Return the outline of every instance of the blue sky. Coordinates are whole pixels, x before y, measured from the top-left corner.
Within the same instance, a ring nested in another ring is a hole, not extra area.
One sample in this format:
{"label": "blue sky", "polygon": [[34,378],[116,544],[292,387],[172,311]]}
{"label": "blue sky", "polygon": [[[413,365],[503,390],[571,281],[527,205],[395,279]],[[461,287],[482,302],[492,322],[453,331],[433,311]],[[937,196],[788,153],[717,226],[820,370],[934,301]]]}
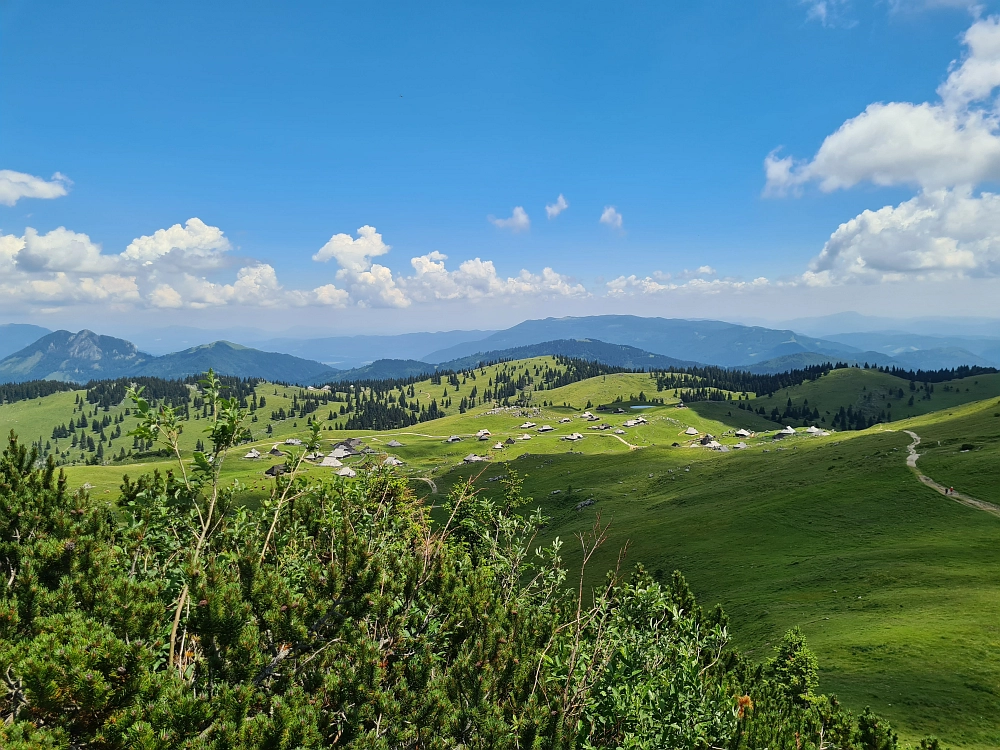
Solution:
{"label": "blue sky", "polygon": [[[847,310],[884,314],[947,313],[999,316],[1000,199],[993,200],[1000,169],[995,93],[1000,83],[1000,28],[987,7],[933,1],[723,3],[424,3],[37,3],[9,0],[0,9],[0,276],[0,317],[68,327],[188,324],[210,327],[251,320],[275,329],[307,320],[341,321],[356,330],[410,330],[507,324],[542,315],[605,312],[776,319]],[[569,207],[547,217],[561,194]]]}

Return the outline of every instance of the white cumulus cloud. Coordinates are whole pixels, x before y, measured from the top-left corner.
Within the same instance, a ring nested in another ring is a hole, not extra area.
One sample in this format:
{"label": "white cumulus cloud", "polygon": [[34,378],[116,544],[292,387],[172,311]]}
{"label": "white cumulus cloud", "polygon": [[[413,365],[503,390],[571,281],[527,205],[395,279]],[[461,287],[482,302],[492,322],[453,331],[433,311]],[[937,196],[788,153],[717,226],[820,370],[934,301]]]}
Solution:
{"label": "white cumulus cloud", "polygon": [[516,206],[513,210],[511,217],[504,219],[499,219],[492,216],[488,216],[488,220],[495,226],[502,229],[509,229],[514,233],[525,231],[530,228],[530,219],[528,215],[521,206]]}
{"label": "white cumulus cloud", "polygon": [[213,265],[221,255],[231,249],[231,245],[221,229],[205,224],[200,218],[190,218],[183,227],[178,223],[168,228],[156,230],[152,235],[138,237],[131,242],[122,253],[122,257],[129,261],[150,265],[171,254],[177,255],[177,260],[190,267],[191,261],[207,261]]}
{"label": "white cumulus cloud", "polygon": [[[211,268],[214,264],[206,260],[227,251],[230,246],[220,229],[206,225],[198,219],[190,219],[183,228],[180,224],[134,239],[121,254],[107,254],[87,235],[61,227],[43,234],[28,226],[22,236],[0,234],[0,304],[45,303],[50,306],[100,302],[164,308],[200,308],[231,304],[266,307],[296,304],[302,294],[282,288],[271,265],[257,263],[240,268],[233,283],[221,283],[195,273],[198,268]],[[311,304],[331,304],[336,296],[327,288],[321,293],[305,293]]]}
{"label": "white cumulus cloud", "polygon": [[392,247],[383,242],[382,235],[378,233],[374,227],[366,225],[358,228],[358,238],[353,238],[348,234],[341,233],[332,236],[330,240],[312,256],[313,261],[326,262],[333,258],[342,268],[357,272],[363,272],[372,266],[371,258],[387,254]]}
{"label": "white cumulus cloud", "polygon": [[16,255],[16,265],[19,270],[26,272],[60,271],[90,273],[99,273],[113,270],[116,266],[116,258],[102,255],[100,246],[92,241],[88,235],[71,231],[62,226],[45,234],[39,234],[35,229],[28,227],[21,239],[19,250]]}
{"label": "white cumulus cloud", "polygon": [[812,159],[799,161],[774,151],[765,158],[766,195],[783,195],[797,192],[805,183],[816,182],[824,192],[847,188],[866,181],[879,186],[910,184],[928,190],[979,183],[1000,178],[1000,123],[997,118],[995,93],[1000,83],[1000,19],[993,17],[977,20],[962,37],[967,53],[938,89],[939,101],[919,103],[897,102],[873,103],[826,138]]}
{"label": "white cumulus cloud", "polygon": [[340,289],[332,284],[327,284],[316,288],[312,291],[317,304],[326,306],[339,307],[345,307],[349,301],[349,294],[346,290]]}
{"label": "white cumulus cloud", "polygon": [[161,284],[154,288],[149,296],[149,302],[153,307],[162,308],[180,308],[184,306],[184,300],[179,292],[167,284]]}
{"label": "white cumulus cloud", "polygon": [[361,307],[391,307],[404,308],[410,305],[411,301],[403,291],[398,287],[390,269],[384,265],[373,264],[369,269],[360,273],[344,269],[338,272],[338,279],[343,279],[348,287],[352,299]]}
{"label": "white cumulus cloud", "polygon": [[910,279],[933,280],[951,278],[1000,276],[1000,195],[987,193],[976,196],[968,187],[924,192],[896,206],[886,206],[877,210],[867,210],[837,228],[801,279],[806,285],[821,286],[853,282],[880,282]]}
{"label": "white cumulus cloud", "polygon": [[615,229],[621,229],[623,224],[623,217],[614,206],[606,206],[602,212],[599,222]]}
{"label": "white cumulus cloud", "polygon": [[546,205],[545,208],[547,216],[550,219],[555,218],[569,207],[569,204],[561,193],[560,193],[555,203]]}
{"label": "white cumulus cloud", "polygon": [[13,206],[22,198],[54,199],[66,195],[69,187],[72,183],[68,178],[58,172],[48,181],[42,178],[25,173],[5,169],[0,171],[0,205]]}

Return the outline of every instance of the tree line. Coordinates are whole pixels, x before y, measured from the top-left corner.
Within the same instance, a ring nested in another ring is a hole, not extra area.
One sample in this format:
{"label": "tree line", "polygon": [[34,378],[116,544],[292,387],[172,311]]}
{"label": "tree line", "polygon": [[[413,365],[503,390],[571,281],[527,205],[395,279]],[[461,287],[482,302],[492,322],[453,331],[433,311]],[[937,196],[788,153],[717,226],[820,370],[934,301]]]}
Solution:
{"label": "tree line", "polygon": [[50,380],[35,380],[19,383],[8,383],[0,384],[0,404],[9,404],[25,400],[44,397],[56,393],[74,390],[78,388],[76,384]]}

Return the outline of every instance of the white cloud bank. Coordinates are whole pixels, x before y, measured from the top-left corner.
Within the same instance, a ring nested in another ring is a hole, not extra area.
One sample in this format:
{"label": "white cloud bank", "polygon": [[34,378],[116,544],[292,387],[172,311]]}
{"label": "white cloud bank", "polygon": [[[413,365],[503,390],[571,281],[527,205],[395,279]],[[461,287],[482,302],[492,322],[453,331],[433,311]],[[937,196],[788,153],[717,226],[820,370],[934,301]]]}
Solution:
{"label": "white cloud bank", "polygon": [[58,172],[48,181],[36,176],[11,170],[0,170],[0,205],[13,206],[22,198],[52,199],[64,196],[68,193],[68,188],[72,183],[68,178]]}
{"label": "white cloud bank", "polygon": [[415,302],[422,303],[437,301],[490,299],[524,297],[587,296],[586,288],[549,268],[544,268],[539,275],[523,269],[516,277],[500,277],[492,261],[476,258],[462,262],[456,270],[450,271],[444,266],[448,256],[436,251],[410,259],[415,273],[411,276],[396,276],[388,267],[371,262],[373,257],[384,254],[389,248],[372,226],[360,227],[356,240],[345,234],[336,235],[312,258],[320,263],[334,258],[340,267],[335,276],[345,290],[344,304],[352,302],[362,307],[408,307]]}
{"label": "white cloud bank", "polygon": [[654,272],[651,276],[639,277],[634,275],[621,276],[606,283],[606,293],[608,297],[619,298],[652,295],[662,295],[675,292],[684,293],[717,294],[723,292],[741,292],[756,291],[770,287],[771,283],[766,277],[759,277],[750,281],[729,278],[723,279],[709,277],[716,276],[716,271],[709,266],[701,266],[695,272],[685,271],[678,275],[687,280],[680,282],[673,281],[670,273]]}
{"label": "white cloud bank", "polygon": [[335,261],[337,268],[331,281],[311,289],[289,289],[282,285],[272,265],[250,261],[238,269],[232,282],[218,279],[231,265],[232,244],[221,229],[193,217],[185,222],[136,238],[119,254],[106,253],[87,235],[60,227],[42,235],[30,226],[21,236],[0,233],[0,307],[20,308],[37,304],[48,309],[96,302],[114,309],[201,309],[231,306],[262,308],[319,307],[406,308],[414,304],[456,300],[508,300],[590,296],[584,286],[547,267],[537,274],[524,269],[514,276],[500,276],[492,261],[475,258],[463,262],[453,271],[445,267],[446,256],[438,251],[410,259],[413,275],[396,275],[390,268],[373,261],[391,250],[374,227],[362,226],[355,236],[337,233],[311,257],[318,262]]}
{"label": "white cloud bank", "polygon": [[527,297],[587,297],[588,291],[581,285],[547,267],[538,275],[523,269],[518,276],[503,278],[498,274],[492,261],[484,261],[479,258],[465,261],[454,271],[448,271],[445,266],[447,256],[436,251],[410,260],[416,273],[401,282],[412,298],[419,301]]}
{"label": "white cloud bank", "polygon": [[938,101],[921,103],[893,102],[872,104],[825,139],[812,159],[799,160],[773,152],[765,158],[766,196],[798,195],[808,184],[815,184],[825,193],[866,183],[879,186],[911,185],[919,191],[913,198],[896,205],[866,211],[839,226],[805,273],[794,282],[812,286],[827,286],[845,283],[938,280],[1000,276],[1000,195],[977,191],[977,186],[1000,178],[1000,107],[996,94],[1000,81],[1000,18],[992,17],[976,20],[962,37],[966,52],[937,90]]}
{"label": "white cloud bank", "polygon": [[197,309],[233,304],[267,307],[314,304],[344,306],[347,302],[347,293],[327,285],[309,291],[286,290],[278,281],[274,268],[267,264],[253,263],[239,269],[233,283],[219,283],[195,272],[221,267],[222,256],[232,248],[222,230],[192,217],[182,226],[178,224],[135,239],[119,254],[107,254],[87,235],[60,227],[43,234],[28,226],[22,236],[0,233],[0,306],[45,305],[49,307],[96,303],[118,307],[187,308]]}

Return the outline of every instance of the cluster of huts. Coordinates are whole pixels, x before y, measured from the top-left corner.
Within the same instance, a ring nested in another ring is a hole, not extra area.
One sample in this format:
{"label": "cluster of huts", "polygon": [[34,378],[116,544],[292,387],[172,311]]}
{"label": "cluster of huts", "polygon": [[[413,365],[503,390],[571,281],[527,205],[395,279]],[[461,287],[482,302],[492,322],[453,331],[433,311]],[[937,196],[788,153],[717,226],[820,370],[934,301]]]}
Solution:
{"label": "cluster of huts", "polygon": [[[721,443],[711,434],[702,435],[696,428],[689,426],[682,432],[685,436],[696,439],[690,445],[704,447],[722,452],[744,449],[749,447],[745,439],[756,437],[756,433],[747,429],[738,429],[732,434],[741,440],[737,444],[727,446]],[[773,434],[772,440],[782,440],[800,433],[792,426],[787,426]],[[804,433],[813,436],[830,436],[829,432],[813,425],[803,429]]]}
{"label": "cluster of huts", "polygon": [[[378,455],[380,452],[370,447],[366,447],[360,438],[352,437],[334,444],[327,454],[314,450],[303,458],[321,467],[337,469],[336,475],[350,478],[357,476],[357,470],[343,464],[343,459],[361,455]],[[297,438],[289,438],[281,443],[275,443],[268,453],[273,456],[281,456],[286,455],[280,446],[303,446],[303,441]],[[280,476],[288,472],[285,463],[276,463],[263,472],[269,476]],[[381,462],[387,466],[402,466],[405,462],[395,456],[389,455]],[[257,448],[253,448],[243,456],[249,460],[256,460],[263,457]],[[385,445],[391,448],[403,447],[402,443],[394,439]]]}
{"label": "cluster of huts", "polygon": [[[517,426],[517,430],[532,430],[537,433],[541,434],[553,432],[556,428],[549,424],[541,424],[528,420]],[[500,450],[519,441],[530,441],[534,436],[526,431],[517,436],[508,438],[504,443],[497,442],[493,445],[492,450]],[[615,429],[607,423],[592,425],[587,429],[601,431],[614,429],[615,434],[621,435],[626,433],[622,428]],[[635,427],[649,423],[645,417],[640,416],[633,419],[625,420],[623,427]],[[560,436],[560,440],[570,442],[576,442],[586,437],[581,433],[575,431],[569,434]],[[577,417],[590,422],[600,422],[601,418],[589,411],[585,411]],[[475,438],[480,441],[487,441],[493,439],[490,430],[482,429],[476,433]],[[473,453],[462,459],[466,463],[472,463],[489,460],[487,458]],[[458,435],[453,435],[444,440],[447,444],[461,441],[462,437]],[[558,420],[559,425],[573,422],[571,417],[563,417]],[[624,409],[618,408],[615,413],[625,413]]]}

